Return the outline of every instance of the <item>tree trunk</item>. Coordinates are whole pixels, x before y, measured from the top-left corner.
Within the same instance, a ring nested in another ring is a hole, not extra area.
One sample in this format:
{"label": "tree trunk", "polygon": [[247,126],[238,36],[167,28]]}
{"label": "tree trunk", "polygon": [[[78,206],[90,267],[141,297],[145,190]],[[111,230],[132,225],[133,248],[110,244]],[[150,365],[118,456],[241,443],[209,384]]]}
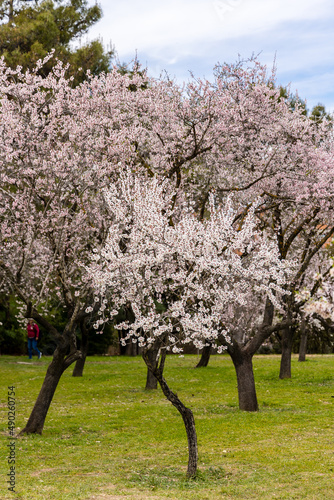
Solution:
{"label": "tree trunk", "polygon": [[157,389],[157,386],[158,382],[155,376],[149,368],[147,368],[147,374],[145,390],[153,390]]}
{"label": "tree trunk", "polygon": [[82,358],[80,358],[76,361],[72,374],[73,377],[82,377],[86,359],[87,353],[87,351],[83,354]]}
{"label": "tree trunk", "polygon": [[279,379],[291,378],[291,360],[292,350],[293,334],[293,330],[290,326],[282,331],[282,335],[281,342],[282,350]]}
{"label": "tree trunk", "polygon": [[211,351],[211,343],[207,344],[209,345],[205,345],[202,351],[201,357],[200,360],[196,366],[196,368],[202,367],[206,367],[208,364],[210,359]]}
{"label": "tree trunk", "polygon": [[236,371],[239,403],[239,409],[245,411],[258,411],[258,406],[252,360],[253,355],[246,352],[235,343],[228,351],[232,359]]}
{"label": "tree trunk", "polygon": [[305,361],[306,360],[307,342],[307,336],[306,323],[304,318],[303,317],[301,324],[301,337],[299,351],[299,357],[298,361],[301,362]]}
{"label": "tree trunk", "polygon": [[[153,390],[157,389],[157,385],[158,383],[157,379],[152,370],[149,366],[151,366],[155,371],[157,368],[159,363],[160,353],[160,349],[157,347],[152,346],[149,350],[146,351],[145,355],[149,363],[149,365],[147,365],[147,374],[145,390]],[[143,354],[143,358],[146,363],[146,361],[144,355]]]}
{"label": "tree trunk", "polygon": [[89,339],[88,332],[85,321],[84,321],[80,323],[81,335],[81,341],[80,350],[82,354],[82,357],[77,360],[74,367],[72,375],[74,377],[82,377],[88,350]]}
{"label": "tree trunk", "polygon": [[59,381],[63,373],[69,365],[75,361],[80,356],[80,352],[78,351],[64,358],[64,350],[59,347],[54,351],[53,359],[48,368],[43,384],[36,401],[28,421],[25,427],[20,433],[20,435],[33,433],[42,434],[45,421],[49,408]]}
{"label": "tree trunk", "polygon": [[166,351],[164,349],[160,357],[160,365],[154,368],[151,364],[147,356],[147,352],[143,353],[143,357],[148,367],[152,370],[158,381],[165,396],[179,412],[181,415],[185,426],[188,442],[188,457],[187,478],[195,478],[197,471],[198,455],[197,438],[194,418],[192,412],[189,408],[185,407],[176,394],[172,392],[162,374],[166,355]]}
{"label": "tree trunk", "polygon": [[176,394],[171,391],[166,382],[163,376],[157,378],[163,392],[166,397],[179,412],[183,419],[186,431],[188,442],[188,457],[187,478],[193,478],[196,476],[197,470],[198,455],[197,438],[194,419],[192,411],[189,408],[185,407]]}

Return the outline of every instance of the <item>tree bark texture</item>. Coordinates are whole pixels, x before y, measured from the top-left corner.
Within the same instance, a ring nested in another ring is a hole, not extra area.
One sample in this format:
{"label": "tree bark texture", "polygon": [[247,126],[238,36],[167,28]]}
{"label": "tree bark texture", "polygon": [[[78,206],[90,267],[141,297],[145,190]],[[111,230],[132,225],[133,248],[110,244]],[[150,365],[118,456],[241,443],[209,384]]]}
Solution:
{"label": "tree bark texture", "polygon": [[232,348],[228,348],[228,351],[232,359],[236,372],[239,402],[239,409],[245,411],[258,411],[258,406],[252,360],[253,355],[246,352],[235,343]]}
{"label": "tree bark texture", "polygon": [[87,354],[87,350],[84,354],[83,352],[82,358],[80,358],[76,361],[72,374],[73,377],[82,377],[86,359]]}
{"label": "tree bark texture", "polygon": [[194,418],[192,411],[183,404],[175,393],[172,392],[162,374],[166,355],[165,349],[160,356],[160,365],[155,367],[150,366],[150,362],[147,356],[147,351],[142,355],[148,367],[150,367],[157,379],[164,395],[181,414],[185,426],[188,442],[188,457],[187,478],[194,478],[197,472],[198,454],[197,437]]}
{"label": "tree bark texture", "polygon": [[43,429],[46,417],[60,378],[67,367],[79,357],[80,353],[79,351],[64,358],[64,350],[58,347],[54,352],[53,359],[49,366],[40,391],[30,416],[26,425],[20,434],[32,434],[30,433],[42,434]]}
{"label": "tree bark texture", "polygon": [[156,390],[157,388],[158,383],[157,379],[150,369],[147,366],[147,374],[145,390]]}
{"label": "tree bark texture", "polygon": [[279,377],[280,379],[291,378],[291,358],[292,352],[293,334],[293,330],[290,326],[282,331],[281,344],[282,350],[280,368],[280,372]]}
{"label": "tree bark texture", "polygon": [[[158,369],[159,365],[160,355],[160,347],[157,343],[157,345],[152,345],[150,349],[149,349],[143,354],[143,358],[146,363],[147,367],[147,374],[145,390],[153,390],[157,388],[158,381],[154,373]],[[164,361],[161,365],[161,369],[163,372]]]}
{"label": "tree bark texture", "polygon": [[197,365],[196,364],[196,368],[209,366],[208,365],[210,359],[211,351],[211,342],[209,345],[205,345],[202,351],[201,357]]}
{"label": "tree bark texture", "polygon": [[175,393],[172,392],[168,386],[163,376],[157,378],[163,392],[166,397],[179,412],[181,415],[185,426],[188,442],[188,458],[187,477],[192,478],[196,476],[197,471],[198,453],[197,440],[197,436],[195,427],[195,423],[192,411],[183,404]]}
{"label": "tree bark texture", "polygon": [[82,354],[82,357],[78,359],[77,360],[74,367],[72,375],[74,377],[82,377],[86,359],[88,351],[89,338],[88,333],[85,322],[84,321],[80,324],[81,334],[81,341],[80,350]]}

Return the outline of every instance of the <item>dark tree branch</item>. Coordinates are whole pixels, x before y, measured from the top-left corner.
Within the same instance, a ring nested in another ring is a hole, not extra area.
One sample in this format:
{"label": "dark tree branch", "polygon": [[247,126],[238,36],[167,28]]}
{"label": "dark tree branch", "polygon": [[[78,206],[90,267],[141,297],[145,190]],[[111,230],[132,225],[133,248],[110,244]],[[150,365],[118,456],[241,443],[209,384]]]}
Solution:
{"label": "dark tree branch", "polygon": [[283,250],[282,257],[285,258],[289,249],[291,245],[294,240],[300,233],[309,222],[316,217],[320,210],[321,209],[317,207],[310,216],[303,220],[295,229],[290,235],[287,239],[284,245]]}

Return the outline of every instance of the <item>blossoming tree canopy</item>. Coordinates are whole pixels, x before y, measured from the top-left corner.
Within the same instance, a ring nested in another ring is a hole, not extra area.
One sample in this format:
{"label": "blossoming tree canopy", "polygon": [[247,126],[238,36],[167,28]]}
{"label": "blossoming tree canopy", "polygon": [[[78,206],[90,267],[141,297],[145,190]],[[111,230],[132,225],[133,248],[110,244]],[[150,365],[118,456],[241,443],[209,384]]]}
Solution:
{"label": "blossoming tree canopy", "polygon": [[[129,170],[104,193],[111,222],[105,244],[95,249],[91,256],[93,262],[86,268],[88,282],[92,281],[98,298],[103,304],[100,310],[101,319],[95,323],[96,329],[115,316],[122,305],[131,306],[135,321],[115,325],[128,331],[124,341],[130,338],[143,348],[143,358],[159,382],[166,397],[181,413],[186,427],[189,454],[188,467],[188,476],[194,476],[197,468],[197,440],[193,414],[169,388],[163,374],[163,367],[167,349],[182,353],[182,345],[191,342],[200,349],[207,341],[228,344],[234,334],[233,325],[241,308],[252,309],[257,296],[268,297],[279,307],[279,297],[285,293],[284,287],[290,268],[285,261],[280,260],[277,246],[256,230],[253,210],[250,210],[239,230],[234,228],[235,213],[229,200],[225,207],[215,206],[213,197],[209,198],[210,217],[200,222],[190,210],[185,209],[175,214],[171,208],[172,190],[166,181],[161,184],[157,178],[149,179],[133,175]],[[109,317],[106,306],[109,301],[114,308]],[[245,323],[242,318],[238,318],[238,322]]]}
{"label": "blossoming tree canopy", "polygon": [[[116,327],[128,330],[128,337],[147,347],[160,337],[166,348],[178,352],[182,349],[179,344],[193,342],[199,349],[207,342],[225,338],[225,344],[233,332],[237,312],[239,328],[246,327],[256,297],[268,296],[273,303],[280,307],[279,297],[284,293],[284,286],[291,271],[291,265],[280,260],[277,246],[256,229],[254,209],[250,210],[241,227],[234,228],[235,211],[229,199],[225,207],[215,206],[214,197],[210,197],[210,217],[200,222],[189,209],[184,209],[183,214],[176,218],[170,208],[171,188],[166,182],[160,184],[157,179],[149,180],[133,176],[129,172],[123,176],[104,193],[112,222],[105,245],[96,249],[92,256],[93,262],[89,268],[97,292],[113,301],[115,315],[122,305],[131,304],[135,317],[134,323],[124,322]],[[99,328],[107,318],[103,318],[105,307],[95,327]]]}
{"label": "blossoming tree canopy", "polygon": [[[232,318],[237,317],[240,329],[247,333],[258,322],[264,299],[278,300],[287,281],[282,259],[293,260],[297,255],[300,261],[298,281],[322,243],[321,228],[325,227],[324,238],[332,231],[333,189],[333,146],[327,138],[325,121],[315,127],[297,110],[293,112],[266,78],[263,68],[255,62],[252,68],[239,65],[218,68],[215,83],[193,78],[183,89],[169,79],[155,80],[140,72],[122,76],[115,67],[110,73],[97,76],[74,88],[66,76],[66,69],[58,62],[45,79],[37,75],[40,62],[34,71],[23,73],[20,68],[11,70],[0,61],[0,133],[3,146],[0,151],[0,275],[2,286],[13,291],[36,311],[52,294],[75,315],[89,315],[97,309],[91,288],[83,279],[83,270],[94,246],[101,260],[95,263],[94,275],[113,297],[115,310],[127,301],[131,302],[137,321],[128,333],[145,344],[158,336],[167,338],[166,347],[180,349],[180,342],[192,341],[200,345],[224,333],[234,338]],[[115,182],[126,167],[140,176],[156,177],[157,187],[145,187],[145,182],[122,179],[124,190]],[[236,206],[245,209],[234,214],[231,201],[225,206],[225,196],[232,191],[237,193]],[[134,204],[126,193],[135,192],[134,184],[143,199],[151,199],[145,208],[139,200]],[[248,207],[260,196],[261,204],[247,215]],[[114,189],[123,197],[124,208],[120,207]],[[111,274],[122,290],[118,291],[108,278]],[[215,189],[215,201],[226,207],[216,205],[209,195]],[[156,193],[160,182],[166,196]],[[161,182],[166,178],[173,182],[173,188]],[[111,192],[101,196],[102,189],[110,187]],[[255,213],[262,233],[256,231]],[[101,311],[98,321],[98,329],[105,313]],[[240,231],[232,224],[236,216]],[[193,207],[196,217],[184,206]],[[108,233],[108,245],[101,251]],[[275,246],[277,238],[280,260]]]}
{"label": "blossoming tree canopy", "polygon": [[[106,213],[98,193],[117,172],[121,155],[131,154],[131,144],[127,145],[119,133],[113,134],[117,121],[116,104],[114,112],[115,125],[106,129],[104,120],[96,113],[90,113],[93,106],[92,90],[88,84],[72,89],[70,80],[66,79],[66,69],[59,62],[47,77],[43,78],[33,72],[22,73],[20,69],[14,70],[7,68],[2,61],[0,69],[1,124],[0,131],[3,145],[0,152],[0,172],[1,260],[6,269],[6,276],[11,275],[22,290],[26,291],[30,301],[35,305],[46,300],[55,279],[50,279],[54,271],[58,276],[56,289],[52,289],[60,299],[75,302],[75,297],[86,295],[77,263],[85,260],[85,252],[90,250],[95,238],[103,239]],[[114,89],[130,82],[129,77],[115,74]]]}
{"label": "blossoming tree canopy", "polygon": [[[62,372],[81,355],[76,345],[76,329],[80,321],[87,316],[85,309],[93,304],[96,310],[92,292],[82,280],[82,267],[96,242],[102,243],[106,235],[107,215],[103,201],[98,193],[117,173],[120,156],[130,149],[119,134],[114,138],[111,129],[107,131],[99,115],[91,116],[92,91],[88,83],[73,89],[62,64],[58,62],[46,78],[37,75],[37,71],[22,73],[21,69],[11,70],[0,61],[0,134],[2,142],[0,153],[0,275],[1,291],[14,293],[26,305],[27,313],[51,332],[58,344],[53,360],[30,419],[24,431],[41,433],[50,403]],[[67,310],[68,323],[62,332],[58,331],[47,314],[49,302],[55,301]],[[115,81],[129,84],[130,80],[127,76],[122,77],[114,72]]]}

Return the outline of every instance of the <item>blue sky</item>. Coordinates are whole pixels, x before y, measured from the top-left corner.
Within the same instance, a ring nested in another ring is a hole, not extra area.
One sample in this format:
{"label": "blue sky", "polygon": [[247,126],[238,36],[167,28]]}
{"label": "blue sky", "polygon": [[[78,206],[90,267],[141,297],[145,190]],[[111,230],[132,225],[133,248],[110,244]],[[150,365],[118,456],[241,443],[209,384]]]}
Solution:
{"label": "blue sky", "polygon": [[150,74],[157,77],[165,70],[180,82],[188,80],[190,70],[198,77],[212,78],[213,68],[217,62],[236,62],[239,53],[243,59],[260,53],[259,60],[271,67],[276,56],[278,84],[290,85],[293,92],[297,90],[300,97],[307,100],[307,106],[310,110],[315,104],[323,103],[328,111],[334,112],[334,0],[161,0],[157,1],[149,0],[99,0],[104,16],[88,33],[88,40],[101,37],[105,45],[112,44],[117,52],[120,62],[130,62],[137,55],[140,62],[149,69]]}

